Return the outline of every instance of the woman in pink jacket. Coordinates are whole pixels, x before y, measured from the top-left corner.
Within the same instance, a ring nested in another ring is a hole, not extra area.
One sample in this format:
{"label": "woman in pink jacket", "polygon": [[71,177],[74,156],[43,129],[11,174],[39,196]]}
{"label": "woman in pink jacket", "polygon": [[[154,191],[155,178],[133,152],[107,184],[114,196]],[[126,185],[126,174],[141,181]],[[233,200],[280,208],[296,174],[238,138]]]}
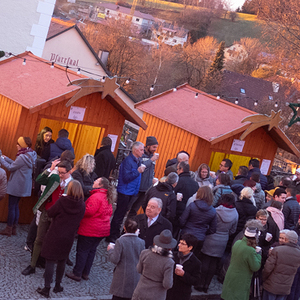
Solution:
{"label": "woman in pink jacket", "polygon": [[98,245],[103,238],[109,236],[110,232],[110,219],[112,215],[112,204],[116,198],[116,192],[115,187],[111,185],[105,177],[96,179],[93,185],[93,190],[90,191],[91,196],[85,201],[86,207],[85,213],[78,230],[78,235],[76,259],[76,263],[71,273],[66,273],[66,276],[76,281],[80,281],[81,279],[88,280],[88,276],[90,272]]}

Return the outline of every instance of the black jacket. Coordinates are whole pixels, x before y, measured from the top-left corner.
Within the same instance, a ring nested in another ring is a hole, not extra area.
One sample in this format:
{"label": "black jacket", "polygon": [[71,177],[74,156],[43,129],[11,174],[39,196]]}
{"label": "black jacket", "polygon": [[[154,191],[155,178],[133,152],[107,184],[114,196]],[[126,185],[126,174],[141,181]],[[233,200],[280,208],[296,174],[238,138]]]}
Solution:
{"label": "black jacket", "polygon": [[191,177],[189,172],[184,172],[180,174],[179,175],[179,179],[177,184],[174,190],[176,195],[179,192],[183,194],[183,198],[182,201],[177,201],[177,203],[176,214],[179,218],[185,209],[188,199],[198,191],[199,187],[198,183],[193,179]]}
{"label": "black jacket", "polygon": [[285,229],[294,230],[298,222],[300,212],[300,208],[299,204],[296,199],[297,198],[292,197],[288,197],[285,202],[283,206],[283,210],[282,211],[284,215],[284,227]]}
{"label": "black jacket", "polygon": [[257,209],[253,204],[250,199],[244,198],[241,200],[236,201],[236,208],[238,212],[239,216],[237,228],[236,233],[237,233],[243,230],[246,222],[247,221],[250,219],[255,219]]}
{"label": "black jacket", "polygon": [[149,227],[148,228],[147,219],[148,219],[146,214],[139,214],[134,218],[138,225],[138,228],[140,231],[139,237],[145,241],[145,248],[147,249],[151,246],[153,245],[153,239],[155,236],[160,234],[163,230],[168,229],[172,232],[173,231],[172,224],[167,219],[160,215],[159,216],[157,220]]}
{"label": "black jacket", "polygon": [[84,194],[84,200],[86,201],[89,196],[90,196],[90,192],[93,188],[93,184],[97,177],[96,173],[94,172],[93,172],[89,174],[80,169],[76,169],[72,174],[72,176],[74,179],[79,181],[82,187]]}
{"label": "black jacket", "polygon": [[111,147],[110,145],[106,145],[96,150],[94,157],[95,157],[95,164],[96,162],[95,173],[96,173],[98,177],[105,177],[108,179],[111,172],[114,168],[116,163],[115,157],[111,151]]}
{"label": "black jacket", "polygon": [[238,175],[234,178],[236,179],[232,181],[231,184],[231,185],[235,184],[239,184],[243,185],[246,180],[248,180],[247,176],[239,175]]}
{"label": "black jacket", "polygon": [[161,215],[166,218],[172,223],[174,219],[176,214],[176,206],[177,202],[175,193],[174,192],[172,185],[166,182],[160,182],[155,186],[151,187],[146,193],[145,196],[145,203],[143,206],[144,212],[149,200],[154,197],[160,198],[162,200],[163,204]]}
{"label": "black jacket", "polygon": [[[182,276],[177,276],[174,271],[173,278],[173,287],[167,291],[167,295],[166,300],[190,300],[192,291],[191,287],[197,285],[200,281],[200,277],[201,263],[193,253],[188,260],[183,263],[183,269],[186,273]],[[178,252],[174,252],[174,259],[175,263],[174,268],[176,268],[176,264],[180,263],[178,255]]]}
{"label": "black jacket", "polygon": [[248,179],[250,179],[251,175],[254,173],[259,173],[260,175],[260,182],[262,190],[266,190],[268,186],[268,182],[266,176],[264,176],[261,172],[259,168],[254,168],[250,170],[249,169],[248,175]]}

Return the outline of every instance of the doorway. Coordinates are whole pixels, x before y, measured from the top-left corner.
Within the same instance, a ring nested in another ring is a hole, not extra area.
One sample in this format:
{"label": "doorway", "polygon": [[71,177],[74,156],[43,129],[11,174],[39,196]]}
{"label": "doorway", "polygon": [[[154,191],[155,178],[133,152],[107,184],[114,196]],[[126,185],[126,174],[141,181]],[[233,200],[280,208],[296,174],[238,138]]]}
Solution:
{"label": "doorway", "polygon": [[75,123],[71,122],[61,121],[50,119],[42,118],[40,123],[39,132],[46,126],[50,127],[53,132],[53,139],[56,140],[58,136],[58,131],[63,128],[69,131],[69,138],[73,146],[75,154],[75,164],[83,155],[88,154],[94,155],[97,148],[99,148],[101,144],[102,139],[105,133],[105,128],[87,125]]}
{"label": "doorway", "polygon": [[220,164],[223,159],[229,159],[231,160],[233,164],[231,170],[233,172],[233,176],[235,177],[237,173],[240,166],[248,166],[249,160],[253,157],[244,156],[240,155],[228,154],[220,152],[212,152],[209,165],[211,170],[216,172],[219,168]]}

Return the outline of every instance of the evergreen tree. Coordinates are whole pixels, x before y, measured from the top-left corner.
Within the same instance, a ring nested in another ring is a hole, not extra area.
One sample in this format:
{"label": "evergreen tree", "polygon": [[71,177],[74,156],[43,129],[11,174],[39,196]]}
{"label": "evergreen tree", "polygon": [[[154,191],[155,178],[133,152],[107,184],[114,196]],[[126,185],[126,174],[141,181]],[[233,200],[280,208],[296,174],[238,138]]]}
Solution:
{"label": "evergreen tree", "polygon": [[225,43],[223,40],[219,45],[218,51],[217,51],[214,59],[204,79],[203,84],[203,88],[206,92],[211,93],[218,92],[218,90],[221,86],[222,78],[222,70],[224,66],[224,55]]}

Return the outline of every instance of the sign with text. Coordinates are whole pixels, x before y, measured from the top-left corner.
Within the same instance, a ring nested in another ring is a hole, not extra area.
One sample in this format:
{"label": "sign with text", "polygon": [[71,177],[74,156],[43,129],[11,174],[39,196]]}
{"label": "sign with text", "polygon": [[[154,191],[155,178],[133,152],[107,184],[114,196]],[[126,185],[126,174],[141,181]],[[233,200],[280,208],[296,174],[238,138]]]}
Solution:
{"label": "sign with text", "polygon": [[71,106],[69,114],[68,119],[79,121],[83,121],[85,113],[86,108],[79,107],[73,106]]}
{"label": "sign with text", "polygon": [[271,163],[271,160],[263,159],[262,162],[260,169],[260,170],[263,175],[267,175],[268,173],[269,168]]}
{"label": "sign with text", "polygon": [[114,152],[116,145],[116,144],[118,137],[117,135],[109,134],[108,133],[108,137],[110,137],[112,141],[111,150],[113,152]]}
{"label": "sign with text", "polygon": [[242,152],[243,150],[243,146],[244,148],[245,141],[237,140],[239,139],[234,139],[231,147],[231,151]]}

